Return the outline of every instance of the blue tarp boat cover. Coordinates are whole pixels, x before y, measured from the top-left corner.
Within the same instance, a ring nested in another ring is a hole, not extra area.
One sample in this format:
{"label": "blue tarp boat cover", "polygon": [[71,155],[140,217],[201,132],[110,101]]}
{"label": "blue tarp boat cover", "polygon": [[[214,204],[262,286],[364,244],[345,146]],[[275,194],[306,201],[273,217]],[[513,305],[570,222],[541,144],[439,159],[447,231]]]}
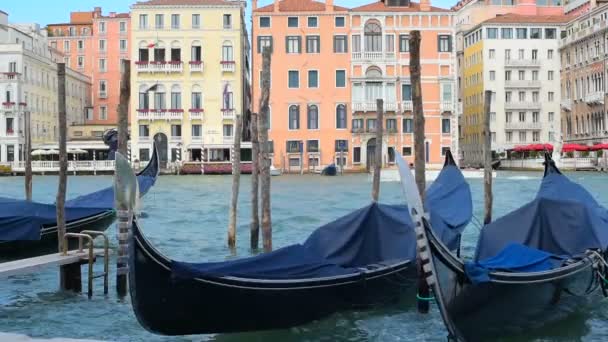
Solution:
{"label": "blue tarp boat cover", "polygon": [[[508,271],[513,260],[523,259],[515,249],[504,249],[514,243],[554,255],[561,256],[574,256],[582,254],[588,249],[597,249],[606,250],[608,246],[608,210],[598,204],[594,198],[581,186],[559,173],[553,172],[546,175],[534,200],[520,208],[486,226],[482,230],[479,238],[474,262],[481,263],[492,261],[493,267]],[[529,261],[533,264],[538,255],[530,252],[531,257]],[[497,264],[497,260],[502,260],[504,265]]]}
{"label": "blue tarp boat cover", "polygon": [[[416,259],[416,244],[412,221],[406,206],[372,204],[353,212],[319,228],[302,244],[292,245],[273,252],[239,260],[215,263],[187,263],[172,261],[172,274],[178,278],[213,277],[230,276],[255,279],[306,279],[351,274],[361,272],[358,268],[377,263],[389,264]],[[429,190],[427,200],[427,205],[431,212],[431,219],[441,230],[441,235],[457,241],[459,232],[468,224],[472,214],[472,207],[470,190],[457,167],[446,167]],[[455,186],[449,182],[462,182]]]}

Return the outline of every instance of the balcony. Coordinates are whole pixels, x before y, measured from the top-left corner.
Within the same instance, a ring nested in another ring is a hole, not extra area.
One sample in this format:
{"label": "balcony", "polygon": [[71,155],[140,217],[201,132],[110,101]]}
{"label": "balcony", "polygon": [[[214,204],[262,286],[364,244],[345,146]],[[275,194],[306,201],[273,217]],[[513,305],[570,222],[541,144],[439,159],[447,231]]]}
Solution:
{"label": "balcony", "polygon": [[98,97],[101,99],[107,99],[108,97],[108,96],[107,92],[99,92]]}
{"label": "balcony", "polygon": [[17,106],[15,102],[3,102],[2,105],[2,109],[6,111],[13,111],[17,110]]}
{"label": "balcony", "polygon": [[155,110],[151,110],[151,120],[165,120],[168,118],[167,111],[166,109],[157,109]]}
{"label": "balcony", "polygon": [[505,81],[505,88],[540,88],[541,86],[541,82],[536,80],[537,81],[533,81],[527,80],[529,81],[521,80],[508,80],[510,81]]}
{"label": "balcony", "polygon": [[20,81],[21,79],[21,74],[16,72],[2,72],[4,73],[0,73],[0,82],[3,81]]}
{"label": "balcony", "polygon": [[190,61],[189,65],[190,67],[190,72],[203,72],[204,70],[204,63],[201,61]]}
{"label": "balcony", "polygon": [[235,109],[222,109],[222,118],[226,120],[231,120],[235,119],[235,115],[236,113]]}
{"label": "balcony", "polygon": [[146,61],[136,61],[135,64],[137,72],[142,73],[148,72],[152,72],[152,68],[150,62]]}
{"label": "balcony", "polygon": [[137,119],[140,120],[151,120],[151,111],[148,109],[138,109],[137,112]]}
{"label": "balcony", "polygon": [[183,63],[180,61],[171,61],[167,62],[163,61],[139,61],[135,63],[137,72],[142,73],[179,73],[183,72]]}
{"label": "balcony", "polygon": [[413,109],[413,103],[410,99],[410,101],[402,101],[401,103],[402,111],[412,111]]}
{"label": "balcony", "polygon": [[539,122],[508,122],[506,123],[505,124],[505,130],[541,130],[543,125]]}
{"label": "balcony", "polygon": [[189,112],[190,116],[190,120],[203,120],[203,114],[204,110],[202,109],[190,109]]}
{"label": "balcony", "polygon": [[440,104],[440,110],[442,113],[449,112],[453,112],[454,110],[454,106],[452,101],[442,101]]}
{"label": "balcony", "polygon": [[169,109],[167,112],[167,120],[183,120],[183,116],[184,110],[182,109]]}
{"label": "balcony", "polygon": [[12,129],[7,129],[4,136],[7,137],[16,137],[18,136],[16,132]]}
{"label": "balcony", "polygon": [[572,100],[570,99],[562,99],[560,103],[562,109],[563,109],[566,111],[571,111],[572,109]]}
{"label": "balcony", "polygon": [[351,132],[355,134],[360,134],[365,132],[365,129],[362,127],[358,127],[356,128],[352,128]]}
{"label": "balcony", "polygon": [[222,61],[220,62],[221,66],[221,71],[224,72],[235,72],[236,70],[236,65],[235,61]]}
{"label": "balcony", "polygon": [[509,60],[505,60],[505,67],[519,67],[517,68],[527,67],[540,68],[541,65],[540,60],[536,59],[507,59]]}
{"label": "balcony", "polygon": [[396,55],[395,52],[385,52],[380,51],[376,52],[353,52],[351,55],[353,61],[375,61],[390,60],[394,60]]}
{"label": "balcony", "polygon": [[183,63],[180,61],[170,61],[165,64],[165,69],[164,71],[168,73],[182,73],[183,71]]}
{"label": "balcony", "polygon": [[[377,105],[376,101],[372,101],[374,102],[354,102],[352,103],[352,107],[354,112],[375,112],[377,109]],[[393,102],[385,102],[384,105],[384,110],[385,112],[389,111],[395,112],[399,109],[397,103]]]}
{"label": "balcony", "polygon": [[541,108],[541,103],[539,102],[506,102],[505,105],[505,109],[508,110],[516,110],[520,109],[529,110],[540,110]]}
{"label": "balcony", "polygon": [[604,96],[605,96],[604,92],[598,91],[600,92],[596,92],[590,93],[585,95],[585,102],[588,104],[604,104]]}

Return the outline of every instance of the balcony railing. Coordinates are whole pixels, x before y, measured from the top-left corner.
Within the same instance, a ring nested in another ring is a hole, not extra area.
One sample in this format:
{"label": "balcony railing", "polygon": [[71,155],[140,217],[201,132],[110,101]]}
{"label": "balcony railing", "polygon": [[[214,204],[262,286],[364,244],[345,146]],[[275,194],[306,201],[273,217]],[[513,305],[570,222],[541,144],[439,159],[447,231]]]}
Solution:
{"label": "balcony railing", "polygon": [[189,112],[190,116],[190,120],[202,120],[203,118],[203,113],[204,113],[203,109],[190,109]]}
{"label": "balcony railing", "polygon": [[[72,172],[77,171],[89,172],[92,171],[113,171],[115,168],[114,161],[108,160],[100,160],[94,161],[68,161],[68,171]],[[60,161],[32,161],[31,164],[33,172],[59,172],[60,165]],[[23,172],[25,169],[25,161],[19,161],[12,164],[12,171]]]}
{"label": "balcony railing", "polygon": [[[371,102],[362,102],[356,101],[358,102],[353,102],[352,105],[353,111],[358,112],[375,112],[377,109],[377,105],[375,101]],[[393,102],[385,102],[384,105],[384,110],[387,111],[397,111],[398,107],[397,103]]]}
{"label": "balcony railing", "polygon": [[137,112],[137,119],[140,120],[150,120],[151,118],[151,111],[148,109],[138,109]]}
{"label": "balcony railing", "polygon": [[442,101],[440,104],[440,111],[443,112],[453,112],[454,110],[454,106],[452,101]]}
{"label": "balcony railing", "polygon": [[565,110],[567,111],[571,111],[572,109],[572,100],[570,99],[562,99],[560,103],[561,107]]}
{"label": "balcony railing", "polygon": [[235,118],[235,109],[222,109],[222,115],[223,119],[227,119],[230,120]]}
{"label": "balcony railing", "polygon": [[165,72],[172,73],[179,73],[183,72],[183,63],[180,61],[169,61],[165,66]]}
{"label": "balcony railing", "polygon": [[184,110],[182,109],[169,109],[167,113],[168,120],[183,120],[183,116]]}
{"label": "balcony railing", "polygon": [[539,88],[541,87],[541,83],[540,81],[528,80],[529,81],[521,80],[508,80],[510,81],[505,81],[505,87],[508,88]]}
{"label": "balcony railing", "polygon": [[222,61],[220,62],[221,66],[221,71],[224,72],[235,72],[236,70],[236,65],[235,61]]}
{"label": "balcony railing", "polygon": [[507,59],[509,60],[505,60],[505,66],[508,67],[540,67],[540,60],[536,59]]}
{"label": "balcony railing", "polygon": [[190,68],[190,72],[203,72],[204,70],[204,63],[201,61],[191,61],[189,64]]}
{"label": "balcony railing", "polygon": [[5,110],[9,111],[13,111],[17,109],[17,106],[15,102],[3,102],[2,105],[2,109]]}
{"label": "balcony railing", "polygon": [[107,92],[99,92],[98,97],[102,99],[106,99],[108,96]]}
{"label": "balcony railing", "polygon": [[540,109],[541,107],[541,103],[539,102],[506,102],[505,105],[505,109],[510,109],[514,110],[519,109],[525,109],[529,110]]}
{"label": "balcony railing", "polygon": [[505,130],[541,130],[543,125],[539,122],[508,122],[506,123],[505,124]]}
{"label": "balcony railing", "polygon": [[601,92],[596,92],[590,93],[585,95],[585,102],[589,104],[603,104],[604,102],[604,96],[605,96],[604,92],[603,92],[599,91]]}
{"label": "balcony railing", "polygon": [[183,63],[180,61],[171,61],[167,62],[163,61],[139,61],[135,63],[137,72],[144,73],[181,73],[183,70]]}
{"label": "balcony railing", "polygon": [[352,128],[351,132],[357,134],[364,133],[365,131],[366,130],[362,127],[358,127],[356,128]]}
{"label": "balcony railing", "polygon": [[21,78],[21,74],[16,72],[2,72],[4,73],[0,73],[0,81],[19,81]]}
{"label": "balcony railing", "polygon": [[377,52],[354,52],[351,54],[352,60],[357,61],[369,61],[388,60],[395,59],[396,54],[394,53],[396,52],[384,52],[381,51]]}

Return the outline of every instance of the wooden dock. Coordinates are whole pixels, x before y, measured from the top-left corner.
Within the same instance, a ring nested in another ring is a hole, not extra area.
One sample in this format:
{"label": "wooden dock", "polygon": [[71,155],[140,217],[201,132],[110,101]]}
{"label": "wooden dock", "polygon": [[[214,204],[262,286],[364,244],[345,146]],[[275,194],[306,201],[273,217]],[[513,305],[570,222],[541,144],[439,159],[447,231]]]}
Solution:
{"label": "wooden dock", "polygon": [[[46,267],[61,266],[79,263],[82,261],[88,261],[89,251],[85,250],[81,252],[77,251],[70,251],[66,256],[59,253],[42,256],[19,260],[2,263],[0,263],[0,279],[6,278],[11,276],[25,274],[29,274],[37,272]],[[104,256],[104,249],[94,249],[94,256]]]}

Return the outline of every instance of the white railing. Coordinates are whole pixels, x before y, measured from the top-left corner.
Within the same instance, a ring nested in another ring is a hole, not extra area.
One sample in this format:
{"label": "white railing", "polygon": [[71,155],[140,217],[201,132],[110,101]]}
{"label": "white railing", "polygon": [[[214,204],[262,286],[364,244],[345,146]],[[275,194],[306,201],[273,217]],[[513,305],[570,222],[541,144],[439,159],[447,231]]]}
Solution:
{"label": "white railing", "polygon": [[192,109],[189,113],[190,117],[190,120],[202,120],[203,118],[203,112],[198,110],[192,111]]}
{"label": "white railing", "polygon": [[542,128],[542,124],[538,122],[509,122],[505,123],[505,129],[508,130],[541,130]]}
{"label": "white railing", "polygon": [[528,66],[535,67],[540,67],[540,60],[536,59],[509,59],[505,61],[505,66],[520,67],[524,67]]}
{"label": "white railing", "polygon": [[3,102],[1,107],[0,108],[7,111],[13,111],[17,110],[18,107],[16,103],[14,102]]}
{"label": "white railing", "polygon": [[0,81],[18,81],[21,79],[21,75],[20,73],[12,72],[2,72],[4,73],[0,73]]}
{"label": "white railing", "polygon": [[190,72],[203,72],[204,70],[204,63],[201,61],[191,61],[189,65],[190,65]]}
{"label": "white railing", "polygon": [[221,71],[224,72],[235,72],[236,70],[236,65],[234,61],[222,61],[220,62],[221,66]]}
{"label": "white railing", "polygon": [[512,80],[508,80],[510,81],[505,81],[505,87],[508,88],[540,88],[541,86],[541,82],[539,81],[530,81]]}
{"label": "white railing", "polygon": [[506,102],[505,105],[505,109],[527,109],[532,110],[541,108],[541,103],[539,102]]}
{"label": "white railing", "polygon": [[394,53],[396,52],[385,52],[380,51],[376,52],[355,52],[351,53],[351,56],[352,60],[357,60],[361,61],[366,60],[376,60],[395,59],[396,54]]}
{"label": "white railing", "polygon": [[167,64],[165,66],[165,72],[172,73],[179,73],[183,72],[183,63],[180,61],[170,61],[172,62],[167,62]]}
{"label": "white railing", "polygon": [[[105,160],[101,161],[68,161],[68,172],[76,172],[80,171],[84,172],[103,171],[113,171],[115,167],[114,165],[114,161]],[[58,161],[32,161],[32,172],[59,172],[60,162]],[[12,170],[18,172],[24,172],[25,168],[25,162],[22,161],[12,163]]]}
{"label": "white railing", "polygon": [[[377,105],[376,101],[370,102],[361,102],[357,101],[352,103],[352,107],[355,112],[373,112],[377,110]],[[384,110],[387,111],[397,111],[398,109],[397,103],[393,102],[385,102],[384,105]]]}
{"label": "white railing", "polygon": [[148,63],[150,62],[136,62],[135,64],[137,72],[150,72],[152,71],[151,64]]}
{"label": "white railing", "polygon": [[183,63],[180,61],[161,62],[152,61],[148,62],[135,62],[137,72],[143,73],[147,72],[154,73],[163,73],[161,72],[170,73],[181,73],[183,70]]}
{"label": "white railing", "polygon": [[412,111],[413,109],[413,105],[412,101],[401,101],[402,111]]}
{"label": "white railing", "polygon": [[171,120],[183,120],[183,111],[174,111],[166,113],[168,114],[168,119]]}
{"label": "white railing", "polygon": [[393,102],[386,102],[388,103],[384,103],[384,111],[398,111],[398,107],[397,103]]}
{"label": "white railing", "polygon": [[[598,164],[598,158],[594,157],[579,157],[577,158],[561,158],[559,167],[564,170],[589,169],[594,169]],[[507,159],[501,160],[501,168],[518,169],[544,169],[544,158],[529,158],[527,159]]]}
{"label": "white railing", "polygon": [[562,99],[560,102],[561,107],[566,110],[569,111],[573,110],[572,109],[572,100],[570,99]]}
{"label": "white railing", "polygon": [[605,96],[604,92],[592,92],[594,93],[586,94],[585,97],[585,102],[590,103],[595,103],[600,104],[604,103],[604,96]]}
{"label": "white railing", "polygon": [[137,119],[140,120],[150,120],[151,118],[151,112],[148,110],[137,110]]}
{"label": "white railing", "polygon": [[445,112],[450,111],[450,112],[454,110],[453,102],[451,101],[442,101],[440,104],[440,110],[441,112]]}
{"label": "white railing", "polygon": [[222,115],[223,119],[234,119],[235,117],[235,110],[233,109],[222,109]]}

